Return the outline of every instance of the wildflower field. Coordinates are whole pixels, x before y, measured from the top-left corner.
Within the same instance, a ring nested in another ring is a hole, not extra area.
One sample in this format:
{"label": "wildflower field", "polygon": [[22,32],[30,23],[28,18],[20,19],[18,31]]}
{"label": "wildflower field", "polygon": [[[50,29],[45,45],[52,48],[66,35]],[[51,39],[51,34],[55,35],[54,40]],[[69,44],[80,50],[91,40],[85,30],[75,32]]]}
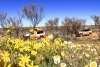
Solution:
{"label": "wildflower field", "polygon": [[0,67],[98,67],[96,66],[100,64],[100,44],[74,44],[73,42],[69,41],[70,42],[66,41],[63,41],[59,38],[57,38],[53,40],[49,38],[43,38],[38,40],[36,39],[32,40],[28,40],[24,41],[23,39],[19,38],[15,38],[7,36],[0,38]]}
{"label": "wildflower field", "polygon": [[7,34],[9,34],[3,37],[1,37],[0,42],[0,67],[95,67],[100,66],[100,44],[84,44],[86,43],[81,44],[77,43],[73,43],[72,41],[66,41],[66,40],[64,41],[60,38],[55,38],[54,40],[53,35],[49,35],[45,38],[37,39],[31,39],[33,40],[29,39],[25,40],[24,39],[12,37],[9,33],[11,33],[8,25],[7,27]]}

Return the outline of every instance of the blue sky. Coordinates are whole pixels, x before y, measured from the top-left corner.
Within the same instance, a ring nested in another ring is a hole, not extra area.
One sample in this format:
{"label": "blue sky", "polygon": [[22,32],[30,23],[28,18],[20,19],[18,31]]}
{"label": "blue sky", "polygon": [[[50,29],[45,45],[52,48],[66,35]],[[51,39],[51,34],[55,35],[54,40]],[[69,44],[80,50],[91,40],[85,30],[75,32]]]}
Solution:
{"label": "blue sky", "polygon": [[[55,19],[53,18],[59,17],[59,23],[61,26],[61,23],[65,17],[74,17],[78,18],[85,19],[87,20],[86,24],[93,24],[93,20],[91,18],[92,15],[96,15],[100,16],[100,0],[0,0],[0,12],[8,13],[8,16],[15,17],[17,17],[17,13],[21,13],[22,9],[24,5],[32,4],[32,3],[37,5],[37,7],[45,6],[44,7],[44,12],[45,16],[43,20],[43,22],[42,20],[38,26],[44,26],[46,22],[50,19]],[[32,24],[27,22],[30,22],[25,20],[22,22],[24,22],[24,26],[29,26]]]}

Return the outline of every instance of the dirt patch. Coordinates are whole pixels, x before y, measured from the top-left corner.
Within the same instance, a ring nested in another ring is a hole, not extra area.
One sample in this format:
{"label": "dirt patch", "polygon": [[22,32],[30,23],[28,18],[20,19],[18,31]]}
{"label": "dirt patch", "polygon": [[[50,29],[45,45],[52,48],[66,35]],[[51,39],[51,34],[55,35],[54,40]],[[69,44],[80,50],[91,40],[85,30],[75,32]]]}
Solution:
{"label": "dirt patch", "polygon": [[93,32],[91,36],[96,37],[98,37],[98,33],[97,35],[98,32]]}

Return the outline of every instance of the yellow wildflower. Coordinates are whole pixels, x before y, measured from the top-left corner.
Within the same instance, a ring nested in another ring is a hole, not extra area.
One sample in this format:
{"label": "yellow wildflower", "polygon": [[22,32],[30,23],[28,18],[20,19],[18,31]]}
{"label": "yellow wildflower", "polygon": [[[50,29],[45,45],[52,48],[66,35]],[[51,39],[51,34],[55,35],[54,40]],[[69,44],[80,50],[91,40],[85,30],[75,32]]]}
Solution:
{"label": "yellow wildflower", "polygon": [[4,51],[3,55],[2,53],[2,58],[4,62],[8,62],[10,58],[9,57],[9,53],[6,51]]}
{"label": "yellow wildflower", "polygon": [[61,43],[61,46],[63,47],[67,46],[65,44]]}
{"label": "yellow wildflower", "polygon": [[39,67],[39,65],[34,65],[36,66],[32,66],[35,67]]}
{"label": "yellow wildflower", "polygon": [[19,44],[15,44],[14,47],[14,49],[18,49],[19,48]]}
{"label": "yellow wildflower", "polygon": [[60,66],[61,67],[66,67],[66,64],[65,63],[61,63]]}
{"label": "yellow wildflower", "polygon": [[19,48],[20,52],[23,52],[24,50],[24,48]]}
{"label": "yellow wildflower", "polygon": [[30,45],[31,45],[31,41],[28,40],[23,43]]}
{"label": "yellow wildflower", "polygon": [[77,47],[76,46],[76,50],[79,50],[81,48]]}
{"label": "yellow wildflower", "polygon": [[84,66],[87,67],[89,67],[89,65]]}
{"label": "yellow wildflower", "polygon": [[41,38],[41,41],[46,44],[49,44],[50,40],[49,39]]}
{"label": "yellow wildflower", "polygon": [[37,53],[37,51],[33,50],[31,52],[32,55],[36,55]]}
{"label": "yellow wildflower", "polygon": [[56,38],[55,40],[54,38],[54,42],[57,44],[58,44],[62,41],[61,40],[60,38]]}
{"label": "yellow wildflower", "polygon": [[10,64],[6,67],[11,67],[11,64]]}
{"label": "yellow wildflower", "polygon": [[97,63],[94,61],[90,63],[90,67],[97,67]]}
{"label": "yellow wildflower", "polygon": [[25,51],[30,51],[30,47],[29,46],[25,46],[23,47]]}
{"label": "yellow wildflower", "polygon": [[65,52],[63,51],[61,51],[61,56],[64,57],[65,56]]}
{"label": "yellow wildflower", "polygon": [[23,47],[24,45],[24,41],[20,39],[16,39],[15,42],[14,49],[18,49],[19,47]]}
{"label": "yellow wildflower", "polygon": [[27,67],[34,67],[34,64],[32,60],[30,64],[26,64]]}
{"label": "yellow wildflower", "polygon": [[20,59],[19,57],[20,60],[19,65],[22,66],[26,66],[24,65],[30,63],[28,62],[32,60],[28,59],[31,57],[26,55],[25,56],[21,55]]}
{"label": "yellow wildflower", "polygon": [[20,61],[19,64],[19,66],[24,67],[26,67],[24,62],[22,61]]}
{"label": "yellow wildflower", "polygon": [[37,42],[35,45],[34,43],[34,49],[36,49],[36,50],[40,48],[40,46]]}

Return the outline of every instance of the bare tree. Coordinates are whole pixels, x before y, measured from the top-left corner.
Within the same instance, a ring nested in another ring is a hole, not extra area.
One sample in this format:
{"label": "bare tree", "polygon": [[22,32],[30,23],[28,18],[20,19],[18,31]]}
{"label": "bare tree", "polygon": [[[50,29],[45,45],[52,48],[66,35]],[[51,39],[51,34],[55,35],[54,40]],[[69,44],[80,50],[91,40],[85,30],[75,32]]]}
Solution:
{"label": "bare tree", "polygon": [[49,19],[51,20],[49,20],[45,23],[47,30],[51,30],[58,31],[58,28],[59,24],[58,26],[59,22],[59,18],[55,18],[54,20]]}
{"label": "bare tree", "polygon": [[8,20],[12,23],[12,27],[14,27],[15,32],[18,37],[19,35],[19,33],[21,29],[23,24],[22,21],[22,16],[18,16],[20,17],[17,19],[14,17],[15,18],[11,18]]}
{"label": "bare tree", "polygon": [[[52,33],[54,35],[54,39],[53,40],[59,36],[58,34],[59,34],[58,30],[59,26],[58,23],[59,25],[59,18],[54,18],[56,19],[52,19],[48,20],[45,24],[46,28],[47,31],[48,29],[49,33]],[[51,31],[52,32],[50,32],[50,31]]]}
{"label": "bare tree", "polygon": [[23,17],[30,21],[32,23],[33,29],[41,22],[44,16],[44,12],[42,11],[44,11],[43,7],[40,7],[39,9],[35,6],[37,5],[31,4],[27,5],[29,6],[24,6],[22,10],[23,14]]}
{"label": "bare tree", "polygon": [[81,19],[72,18],[72,33],[73,33],[77,36],[79,36],[79,33],[78,32],[83,25],[85,24],[85,20]]}
{"label": "bare tree", "polygon": [[8,23],[9,24],[11,23],[9,22],[7,17],[7,13],[2,13],[1,11],[0,16],[0,25],[4,30]]}
{"label": "bare tree", "polygon": [[62,21],[64,33],[67,33],[67,37],[70,33],[71,35],[74,34],[77,36],[79,35],[78,32],[80,30],[81,26],[85,24],[85,20],[81,19],[73,18],[67,18],[67,17],[63,20],[65,21]]}
{"label": "bare tree", "polygon": [[[2,35],[6,35],[3,33],[7,32],[5,33],[11,35],[11,24],[8,19],[7,14],[8,13],[2,13],[1,11],[0,16],[0,26],[4,29],[1,31],[0,32]],[[5,27],[8,26],[9,26],[9,29]]]}
{"label": "bare tree", "polygon": [[63,29],[62,27],[62,32],[65,34],[67,34],[67,37],[71,32],[71,27],[72,25],[71,18],[67,18],[67,16],[64,20],[63,22],[62,20]]}
{"label": "bare tree", "polygon": [[92,16],[92,18],[94,21],[95,26],[97,30],[97,33],[100,39],[100,16],[94,16],[96,15]]}

